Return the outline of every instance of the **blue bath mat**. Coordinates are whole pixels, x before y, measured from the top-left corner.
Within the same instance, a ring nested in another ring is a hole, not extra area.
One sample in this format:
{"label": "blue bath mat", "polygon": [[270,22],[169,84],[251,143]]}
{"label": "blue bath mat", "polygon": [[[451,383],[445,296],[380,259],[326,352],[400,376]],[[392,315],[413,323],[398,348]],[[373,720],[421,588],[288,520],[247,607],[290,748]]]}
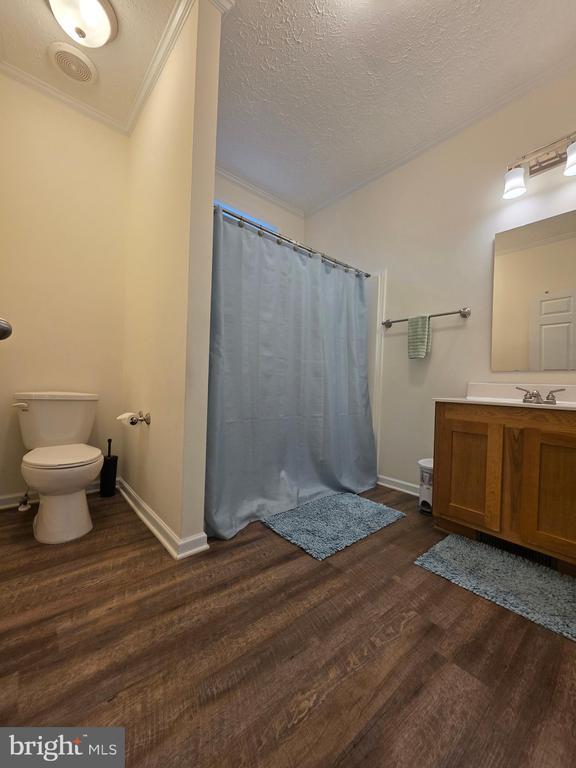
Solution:
{"label": "blue bath mat", "polygon": [[576,640],[576,579],[530,561],[522,557],[458,535],[450,535],[418,558],[416,564],[470,591],[572,640]]}
{"label": "blue bath mat", "polygon": [[314,558],[322,560],[379,530],[404,517],[403,513],[351,493],[341,493],[328,496],[309,502],[289,511],[279,513],[267,518],[262,521],[279,535],[303,549]]}

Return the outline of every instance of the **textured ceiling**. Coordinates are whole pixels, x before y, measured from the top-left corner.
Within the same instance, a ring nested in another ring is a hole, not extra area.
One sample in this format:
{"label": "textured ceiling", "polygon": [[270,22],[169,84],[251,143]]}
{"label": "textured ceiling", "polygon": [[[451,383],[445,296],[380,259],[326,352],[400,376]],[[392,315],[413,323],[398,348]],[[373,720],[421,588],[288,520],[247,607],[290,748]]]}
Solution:
{"label": "textured ceiling", "polygon": [[308,212],[393,167],[517,95],[563,66],[576,64],[576,2],[570,0],[338,0],[239,0],[223,22],[218,148],[218,166]]}
{"label": "textured ceiling", "polygon": [[0,69],[40,87],[45,87],[94,111],[94,115],[100,117],[121,128],[128,128],[142,88],[150,77],[149,69],[164,34],[182,3],[177,0],[112,0],[119,21],[119,29],[117,38],[99,50],[76,46],[92,59],[98,70],[97,82],[88,84],[78,83],[66,76],[49,61],[46,50],[51,42],[58,41],[76,45],[60,27],[52,15],[47,0],[0,0]]}

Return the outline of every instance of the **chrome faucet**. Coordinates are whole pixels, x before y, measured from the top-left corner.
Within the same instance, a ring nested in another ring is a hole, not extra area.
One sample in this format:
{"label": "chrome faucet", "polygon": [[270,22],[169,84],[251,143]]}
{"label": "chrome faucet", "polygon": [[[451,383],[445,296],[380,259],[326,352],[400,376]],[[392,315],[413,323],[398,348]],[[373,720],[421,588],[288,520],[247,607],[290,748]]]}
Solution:
{"label": "chrome faucet", "polygon": [[538,390],[530,390],[516,385],[516,389],[524,392],[523,403],[544,404],[544,401],[541,394]]}
{"label": "chrome faucet", "polygon": [[556,405],[557,401],[554,393],[565,391],[565,388],[559,388],[550,390],[544,400],[539,390],[530,390],[516,385],[516,389],[524,392],[523,403]]}

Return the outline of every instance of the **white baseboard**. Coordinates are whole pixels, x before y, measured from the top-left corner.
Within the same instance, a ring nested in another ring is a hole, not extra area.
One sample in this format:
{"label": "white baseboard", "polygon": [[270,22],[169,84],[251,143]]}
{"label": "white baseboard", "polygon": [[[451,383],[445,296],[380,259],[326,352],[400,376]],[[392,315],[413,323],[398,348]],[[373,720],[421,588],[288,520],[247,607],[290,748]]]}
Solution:
{"label": "white baseboard", "polygon": [[419,496],[419,485],[417,484],[411,483],[387,476],[378,475],[377,481],[379,486],[380,485],[412,495]]}
{"label": "white baseboard", "polygon": [[140,518],[173,557],[179,560],[209,549],[206,534],[202,533],[181,539],[160,517],[131,487],[123,478],[118,478],[118,487],[124,498]]}
{"label": "white baseboard", "polygon": [[[0,495],[0,511],[18,507],[26,491],[22,490],[21,492],[13,494],[4,495]],[[99,491],[99,481],[96,481],[86,488],[88,495]],[[33,491],[29,491],[29,499],[30,503],[36,503],[39,501],[37,492]]]}

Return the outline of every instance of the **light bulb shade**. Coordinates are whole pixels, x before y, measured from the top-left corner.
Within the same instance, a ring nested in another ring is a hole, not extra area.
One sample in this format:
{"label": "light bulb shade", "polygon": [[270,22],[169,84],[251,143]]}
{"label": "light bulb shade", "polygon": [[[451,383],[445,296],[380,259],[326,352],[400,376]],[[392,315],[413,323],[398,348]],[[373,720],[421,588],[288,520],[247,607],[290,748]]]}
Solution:
{"label": "light bulb shade", "polygon": [[565,168],[564,173],[565,176],[576,176],[576,142],[574,142],[567,147],[567,159]]}
{"label": "light bulb shade", "polygon": [[505,184],[503,196],[504,199],[512,199],[521,196],[526,192],[525,179],[525,171],[523,167],[517,167],[508,171],[505,176]]}
{"label": "light bulb shade", "polygon": [[104,45],[115,37],[118,29],[117,20],[114,10],[108,0],[49,0],[50,7],[58,23],[70,38],[80,45],[92,48],[100,47]]}

